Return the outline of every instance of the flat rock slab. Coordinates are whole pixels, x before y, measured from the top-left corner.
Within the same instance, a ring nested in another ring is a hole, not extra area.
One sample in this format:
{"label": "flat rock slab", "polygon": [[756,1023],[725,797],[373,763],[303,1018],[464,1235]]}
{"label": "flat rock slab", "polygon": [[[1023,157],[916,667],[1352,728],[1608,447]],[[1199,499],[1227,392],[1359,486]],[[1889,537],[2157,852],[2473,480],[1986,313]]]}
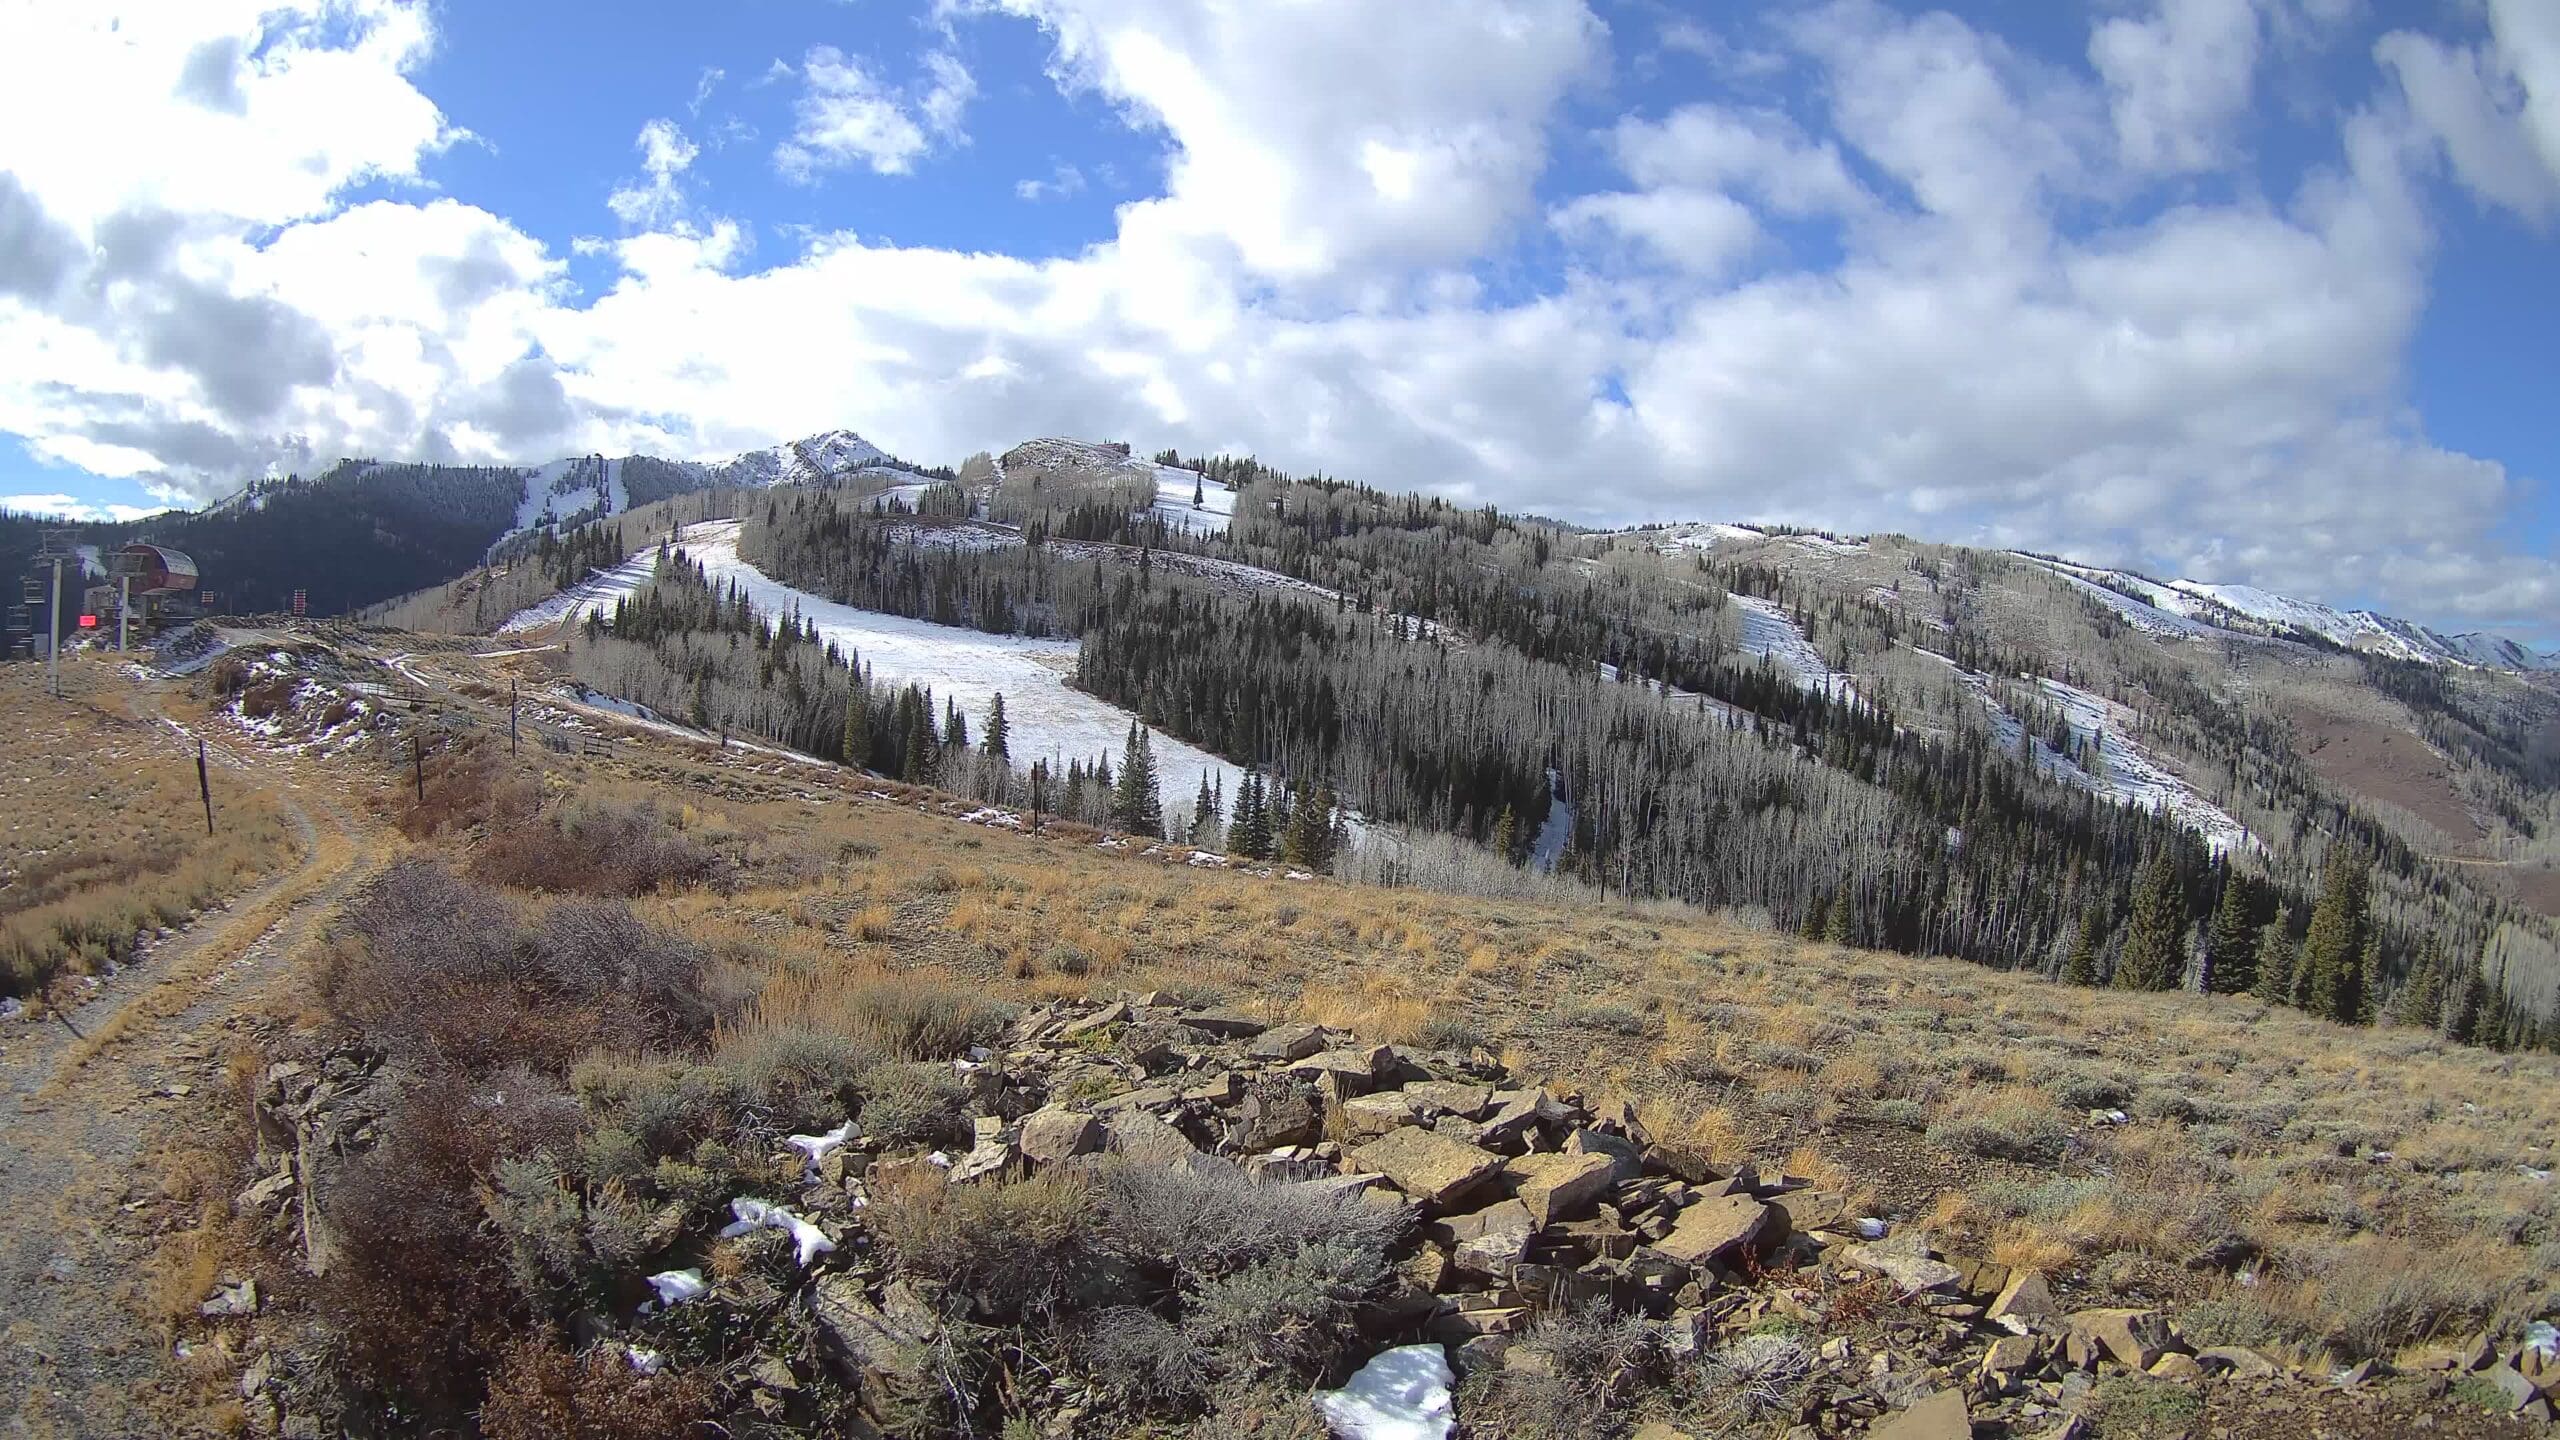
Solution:
{"label": "flat rock slab", "polygon": [[1961,1391],[1943,1390],[1877,1425],[1870,1433],[1871,1440],[1971,1440],[1973,1430]]}
{"label": "flat rock slab", "polygon": [[1682,1211],[1670,1234],[1655,1242],[1651,1248],[1664,1256],[1687,1265],[1696,1265],[1732,1254],[1757,1241],[1771,1222],[1768,1207],[1755,1199],[1741,1196],[1726,1196],[1701,1201]]}
{"label": "flat rock slab", "polygon": [[1613,1182],[1617,1170],[1611,1157],[1599,1154],[1535,1153],[1508,1159],[1505,1169],[1519,1180],[1518,1198],[1540,1228],[1586,1214]]}
{"label": "flat rock slab", "polygon": [[1954,1288],[1961,1280],[1960,1272],[1953,1266],[1924,1256],[1892,1251],[1876,1245],[1862,1244],[1847,1247],[1841,1254],[1844,1262],[1886,1276],[1906,1295]]}
{"label": "flat rock slab", "polygon": [[1433,1206],[1444,1206],[1482,1184],[1503,1168],[1503,1157],[1418,1127],[1406,1127],[1351,1151],[1348,1160],[1355,1169],[1383,1174],[1408,1195]]}
{"label": "flat rock slab", "polygon": [[1218,1038],[1226,1039],[1250,1037],[1263,1034],[1267,1027],[1260,1021],[1235,1011],[1214,1010],[1178,1016],[1176,1023]]}
{"label": "flat rock slab", "polygon": [[2141,1308],[2104,1308],[2073,1312],[2066,1319],[2072,1333],[2082,1337],[2116,1361],[2131,1368],[2146,1371],[2172,1348],[2174,1341],[2165,1318],[2157,1310]]}

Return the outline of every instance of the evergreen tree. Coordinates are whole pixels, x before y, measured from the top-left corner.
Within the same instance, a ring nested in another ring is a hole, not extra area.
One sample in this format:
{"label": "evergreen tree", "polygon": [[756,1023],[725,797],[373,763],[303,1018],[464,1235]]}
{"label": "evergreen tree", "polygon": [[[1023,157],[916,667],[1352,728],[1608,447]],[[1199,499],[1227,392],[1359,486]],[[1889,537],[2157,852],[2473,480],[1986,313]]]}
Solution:
{"label": "evergreen tree", "polygon": [[1330,869],[1335,827],[1335,796],[1329,787],[1319,787],[1314,797],[1301,799],[1294,809],[1283,843],[1282,856],[1285,863],[1321,873]]}
{"label": "evergreen tree", "polygon": [[2294,986],[2298,961],[2290,931],[2293,915],[2286,913],[2269,922],[2261,931],[2254,963],[2255,972],[2251,994],[2269,1005],[2294,1003]]}
{"label": "evergreen tree", "polygon": [[1205,847],[1216,832],[1221,818],[1218,800],[1211,787],[1210,774],[1204,769],[1194,803],[1192,820],[1187,842],[1197,847]]}
{"label": "evergreen tree", "polygon": [[1834,897],[1826,915],[1823,938],[1827,943],[1845,946],[1850,944],[1853,938],[1852,909],[1849,896],[1843,893]]}
{"label": "evergreen tree", "polygon": [[1826,894],[1817,892],[1807,906],[1800,934],[1805,940],[1821,940],[1826,932],[1830,900]]}
{"label": "evergreen tree", "polygon": [[2115,988],[2158,991],[2177,988],[2183,979],[2186,917],[2175,864],[2164,850],[2148,861],[2138,878],[2132,916],[2123,953],[2112,980]]}
{"label": "evergreen tree", "polygon": [[1264,780],[1259,772],[1248,772],[1241,785],[1228,835],[1228,850],[1238,857],[1257,861],[1269,859],[1271,835]]}
{"label": "evergreen tree", "polygon": [[2302,949],[2300,964],[2302,975],[2297,987],[2307,1010],[2342,1023],[2355,1023],[2363,1007],[2362,980],[2368,927],[2369,871],[2365,858],[2342,843],[2334,845],[2324,869],[2323,884]]}
{"label": "evergreen tree", "polygon": [[2430,939],[2412,961],[2404,982],[2391,1001],[2390,1014],[2396,1024],[2435,1031],[2442,1022],[2446,984],[2443,955],[2437,944]]}
{"label": "evergreen tree", "polygon": [[871,762],[871,746],[868,687],[857,678],[848,691],[845,722],[842,737],[842,760],[846,765],[859,768],[868,768]]}
{"label": "evergreen tree", "polygon": [[1164,826],[1156,774],[1149,735],[1134,720],[1130,723],[1119,778],[1112,792],[1111,815],[1114,824],[1129,834],[1161,838]]}
{"label": "evergreen tree", "polygon": [[946,712],[943,744],[954,753],[968,750],[968,735],[965,715],[958,707],[955,699],[946,700]]}
{"label": "evergreen tree", "polygon": [[2442,1006],[2440,1026],[2447,1039],[2460,1043],[2477,1043],[2481,1037],[2481,1022],[2488,1005],[2487,989],[2479,959],[2474,957],[2460,967],[2460,975],[2448,988]]}
{"label": "evergreen tree", "polygon": [[1004,697],[1000,691],[992,695],[985,727],[984,746],[985,754],[998,759],[1009,759],[1009,723],[1006,715]]}
{"label": "evergreen tree", "polygon": [[2234,994],[2250,991],[2255,981],[2259,928],[2253,923],[2248,881],[2236,874],[2226,874],[2223,891],[2210,925],[2207,960],[2207,988],[2215,993]]}
{"label": "evergreen tree", "polygon": [[1517,864],[1518,826],[1516,813],[1509,804],[1504,804],[1493,827],[1489,843],[1496,854],[1507,863]]}
{"label": "evergreen tree", "polygon": [[2084,986],[2095,986],[2099,981],[2099,960],[2105,944],[2107,923],[2103,908],[2093,904],[2083,916],[2060,976],[2067,983]]}
{"label": "evergreen tree", "polygon": [[2379,1017],[2384,980],[2383,960],[2379,927],[2369,925],[2358,964],[2352,1023],[2360,1025],[2373,1025]]}

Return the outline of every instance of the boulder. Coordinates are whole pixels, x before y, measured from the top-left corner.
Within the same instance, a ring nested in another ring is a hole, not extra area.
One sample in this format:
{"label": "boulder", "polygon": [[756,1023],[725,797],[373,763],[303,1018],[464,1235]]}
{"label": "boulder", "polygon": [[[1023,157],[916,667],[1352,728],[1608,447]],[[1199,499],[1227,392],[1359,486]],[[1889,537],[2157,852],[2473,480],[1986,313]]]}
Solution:
{"label": "boulder", "polygon": [[857,1275],[838,1273],[821,1276],[811,1287],[812,1313],[844,1369],[863,1384],[893,1391],[916,1392],[931,1383],[932,1349],[940,1328],[931,1311],[902,1281],[890,1284],[879,1303],[873,1303]]}
{"label": "boulder", "polygon": [[1323,1051],[1292,1063],[1289,1068],[1293,1072],[1322,1080],[1329,1079],[1341,1086],[1345,1095],[1363,1093],[1392,1063],[1392,1052],[1385,1045],[1362,1048],[1342,1048]]}
{"label": "boulder", "polygon": [[2534,1383],[2513,1366],[2501,1362],[2492,1365],[2479,1373],[2499,1395],[2510,1412],[2522,1411],[2540,1396]]}
{"label": "boulder", "polygon": [[1891,1280],[1906,1296],[1955,1288],[1961,1280],[1960,1273],[1955,1267],[1922,1255],[1877,1244],[1859,1244],[1846,1247],[1840,1255],[1846,1263],[1880,1274]]}
{"label": "boulder", "polygon": [[1480,1120],[1491,1107],[1494,1090],[1490,1085],[1440,1081],[1421,1081],[1407,1085],[1401,1093],[1427,1111],[1446,1112],[1470,1121]]}
{"label": "boulder", "polygon": [[1409,1196],[1435,1207],[1444,1207],[1478,1187],[1502,1169],[1503,1158],[1484,1150],[1416,1127],[1407,1127],[1352,1150],[1347,1158],[1355,1169],[1383,1174]]}
{"label": "boulder", "polygon": [[1787,1215],[1789,1233],[1841,1229],[1846,1219],[1845,1197],[1838,1192],[1807,1189],[1777,1196],[1767,1202]]}
{"label": "boulder", "polygon": [[1731,1255],[1755,1243],[1770,1225],[1769,1208],[1757,1200],[1737,1195],[1704,1200],[1682,1211],[1671,1232],[1651,1246],[1657,1253],[1691,1267]]}
{"label": "boulder", "polygon": [[1521,1261],[1537,1228],[1527,1208],[1514,1198],[1464,1217],[1454,1217],[1470,1222],[1456,1238],[1452,1258],[1456,1268],[1467,1273],[1507,1282]]}
{"label": "boulder", "polygon": [[1295,1062],[1313,1055],[1324,1049],[1327,1042],[1327,1032],[1323,1026],[1302,1023],[1273,1027],[1262,1032],[1248,1048],[1248,1053],[1258,1059]]}
{"label": "boulder", "polygon": [[1505,1161],[1505,1170],[1518,1180],[1517,1196],[1539,1228],[1584,1215],[1614,1183],[1615,1163],[1610,1156],[1595,1153],[1567,1154],[1532,1153]]}
{"label": "boulder", "polygon": [[1999,1292],[1986,1313],[1993,1320],[2012,1319],[2031,1324],[2052,1322],[2059,1319],[2062,1313],[2041,1273],[2033,1270],[2016,1270]]}
{"label": "boulder", "polygon": [[2146,1371],[2176,1345],[2165,1318],[2158,1310],[2139,1308],[2103,1308],[2072,1312],[2066,1321],[2074,1337],[2084,1339],[2098,1351],[2128,1368]]}
{"label": "boulder", "polygon": [[1128,1021],[1133,1013],[1126,1003],[1114,1003],[1100,1010],[1069,1023],[1059,1032],[1058,1039],[1072,1041],[1114,1024]]}
{"label": "boulder", "polygon": [[1300,1090],[1285,1088],[1263,1088],[1250,1092],[1236,1109],[1227,1142],[1238,1151],[1255,1152],[1314,1143],[1321,1134],[1322,1116],[1312,1097]]}
{"label": "boulder", "polygon": [[1170,1123],[1148,1111],[1133,1109],[1113,1113],[1106,1127],[1109,1149],[1138,1163],[1159,1167],[1199,1169],[1219,1163],[1200,1153],[1191,1140]]}
{"label": "boulder", "polygon": [[1239,1012],[1228,1010],[1211,1010],[1177,1016],[1177,1024],[1222,1040],[1252,1037],[1263,1034],[1267,1028],[1262,1022]]}
{"label": "boulder", "polygon": [[1969,1414],[1961,1392],[1957,1390],[1941,1390],[1878,1424],[1870,1433],[1871,1440],[1971,1440],[1972,1430]]}
{"label": "boulder", "polygon": [[1995,1341],[1983,1356],[1978,1372],[1979,1377],[1995,1390],[2033,1370],[2038,1358],[2038,1346],[2030,1336],[2006,1335]]}
{"label": "boulder", "polygon": [[992,1176],[999,1177],[1012,1165],[1016,1155],[1015,1149],[1006,1137],[1004,1120],[997,1116],[983,1116],[975,1121],[975,1143],[973,1149],[955,1163],[947,1175],[951,1183],[967,1183]]}
{"label": "boulder", "polygon": [[1385,1093],[1354,1097],[1343,1101],[1340,1110],[1345,1129],[1355,1138],[1374,1138],[1399,1128],[1418,1123],[1422,1116],[1413,1102],[1400,1092]]}
{"label": "boulder", "polygon": [[2243,1346],[2217,1346],[2201,1351],[2197,1359],[2210,1368],[2218,1368],[2239,1379],[2258,1379],[2271,1378],[2279,1373],[2279,1366],[2258,1352]]}
{"label": "boulder", "polygon": [[1641,1150],[1626,1138],[1586,1127],[1575,1131],[1569,1138],[1564,1148],[1568,1155],[1605,1157],[1612,1166],[1611,1183],[1633,1180],[1642,1174]]}
{"label": "boulder", "polygon": [[2188,1383],[2203,1379],[2207,1372],[2195,1356],[2172,1352],[2163,1355],[2149,1367],[2149,1373],[2158,1378]]}
{"label": "boulder", "polygon": [[1023,1156],[1035,1166],[1044,1167],[1057,1164],[1070,1158],[1099,1151],[1105,1143],[1104,1129],[1091,1114],[1053,1108],[1038,1111],[1025,1118],[1018,1143]]}

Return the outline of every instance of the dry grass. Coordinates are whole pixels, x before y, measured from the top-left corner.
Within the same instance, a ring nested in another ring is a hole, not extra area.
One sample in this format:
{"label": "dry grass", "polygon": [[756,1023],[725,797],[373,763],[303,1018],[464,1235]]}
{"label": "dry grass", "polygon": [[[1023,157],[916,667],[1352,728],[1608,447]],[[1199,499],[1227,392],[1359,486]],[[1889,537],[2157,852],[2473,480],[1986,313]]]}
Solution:
{"label": "dry grass", "polygon": [[[192,913],[284,867],[294,848],[280,809],[258,779],[218,765],[213,772],[217,834],[206,836],[192,754],[168,728],[127,714],[125,686],[76,662],[66,667],[66,698],[47,697],[37,666],[0,667],[0,726],[12,739],[0,752],[0,996],[39,997],[57,976],[90,974],[130,957],[137,933],[181,923]],[[64,755],[89,756],[95,763],[66,766]]]}
{"label": "dry grass", "polygon": [[[1577,908],[1259,878],[1099,850],[1083,834],[1015,835],[926,814],[935,800],[797,767],[639,749],[572,778],[684,797],[688,826],[752,836],[765,851],[835,858],[804,878],[749,866],[736,890],[644,896],[635,908],[757,976],[765,995],[720,1045],[811,1027],[854,1033],[877,1023],[853,995],[947,983],[961,996],[1019,999],[1166,989],[1405,1044],[1485,1045],[1529,1078],[1594,1097],[1627,1098],[1654,1134],[1724,1161],[1786,1162],[1975,1254],[2050,1271],[2066,1293],[2137,1293],[2171,1305],[2244,1307],[2285,1344],[2338,1351],[2413,1342],[2448,1325],[2515,1319],[2555,1300],[2536,1248],[2560,1244],[2560,1201],[2541,1179],[2560,1144],[2560,1062],[2442,1046],[2401,1031],[2347,1031],[2240,998],[2069,992],[2027,976],[1803,943],[1756,924],[1662,906]],[[2088,1110],[2125,1109],[2130,1124],[2091,1125]],[[2454,1263],[2481,1282],[2425,1280]],[[2397,1286],[2366,1282],[2414,1266]]]}

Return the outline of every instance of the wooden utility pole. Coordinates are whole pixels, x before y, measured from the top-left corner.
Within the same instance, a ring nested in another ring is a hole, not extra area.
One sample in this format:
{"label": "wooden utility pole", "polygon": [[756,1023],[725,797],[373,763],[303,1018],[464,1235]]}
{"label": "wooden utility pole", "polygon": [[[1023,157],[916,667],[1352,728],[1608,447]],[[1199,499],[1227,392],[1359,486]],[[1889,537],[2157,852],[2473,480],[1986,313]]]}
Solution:
{"label": "wooden utility pole", "polygon": [[209,788],[209,774],[207,766],[205,743],[200,736],[197,763],[200,790],[209,838],[214,834],[214,821]]}
{"label": "wooden utility pole", "polygon": [[413,767],[417,803],[422,807],[424,802],[423,753],[422,739],[413,731],[412,739]]}
{"label": "wooden utility pole", "polygon": [[520,740],[518,682],[516,678],[511,676],[510,683],[510,756],[520,754]]}

